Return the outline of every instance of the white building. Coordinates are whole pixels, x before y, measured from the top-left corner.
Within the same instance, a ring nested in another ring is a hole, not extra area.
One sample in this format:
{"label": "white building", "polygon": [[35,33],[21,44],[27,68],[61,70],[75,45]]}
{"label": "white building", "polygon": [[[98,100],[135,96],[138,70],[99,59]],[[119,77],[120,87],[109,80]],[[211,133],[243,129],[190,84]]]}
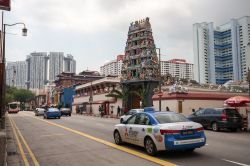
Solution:
{"label": "white building", "polygon": [[239,81],[246,80],[246,76],[248,67],[250,67],[250,16],[246,16],[238,19],[232,19],[227,23],[220,26],[214,28],[213,22],[209,23],[204,22],[202,23],[197,23],[193,25],[193,36],[194,58],[194,79],[201,83],[211,83],[222,84],[230,80]]}
{"label": "white building", "polygon": [[54,81],[56,79],[57,75],[58,75],[63,72],[64,58],[64,53],[62,52],[50,52],[48,56],[49,56],[49,79],[50,81]]}
{"label": "white building", "polygon": [[187,79],[192,80],[194,79],[193,72],[193,64],[185,62],[187,61],[183,59],[171,59],[173,60],[165,61],[161,61],[161,75],[165,75],[169,73],[170,74],[174,77],[183,78]]}
{"label": "white building", "polygon": [[48,57],[46,52],[34,52],[27,56],[26,63],[27,61],[27,88],[30,89],[42,89],[47,82],[47,65]]}
{"label": "white building", "polygon": [[66,57],[64,57],[64,67],[63,71],[66,72],[76,73],[76,62],[73,57],[73,56],[69,54],[68,53]]}
{"label": "white building", "polygon": [[10,86],[13,86],[19,88],[26,88],[27,72],[27,63],[24,61],[18,61],[16,62],[7,62],[6,71],[6,84]]}
{"label": "white building", "polygon": [[116,115],[117,113],[117,108],[118,106],[122,107],[122,99],[116,99],[112,97],[106,97],[106,96],[113,88],[117,89],[120,91],[122,90],[118,88],[120,83],[120,79],[117,77],[106,77],[101,79],[90,82],[85,84],[79,85],[75,87],[76,94],[74,97],[73,108],[72,106],[73,113],[77,113],[80,110],[86,113],[100,114],[99,113],[99,106],[103,106],[104,108],[105,115]]}
{"label": "white building", "polygon": [[121,71],[124,57],[124,55],[118,55],[116,59],[104,64],[104,65],[100,67],[100,74],[104,76],[112,75],[115,76],[119,76],[121,75]]}

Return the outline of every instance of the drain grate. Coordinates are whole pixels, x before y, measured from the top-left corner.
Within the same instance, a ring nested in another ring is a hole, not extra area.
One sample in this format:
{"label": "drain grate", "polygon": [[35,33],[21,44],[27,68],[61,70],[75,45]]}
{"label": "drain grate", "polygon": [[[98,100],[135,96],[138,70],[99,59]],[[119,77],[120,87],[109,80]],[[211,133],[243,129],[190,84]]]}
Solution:
{"label": "drain grate", "polygon": [[7,153],[8,156],[16,155],[18,153],[14,151],[10,151],[8,152]]}

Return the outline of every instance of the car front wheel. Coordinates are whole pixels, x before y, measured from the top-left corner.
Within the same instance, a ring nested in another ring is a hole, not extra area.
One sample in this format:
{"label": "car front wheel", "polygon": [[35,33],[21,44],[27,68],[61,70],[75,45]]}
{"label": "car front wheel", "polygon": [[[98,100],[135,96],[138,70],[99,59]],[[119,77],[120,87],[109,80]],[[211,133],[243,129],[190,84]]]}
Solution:
{"label": "car front wheel", "polygon": [[156,147],[152,139],[148,137],[149,138],[146,138],[145,142],[145,146],[144,144],[146,152],[150,155],[153,156],[155,155],[157,151],[156,148]]}
{"label": "car front wheel", "polygon": [[118,131],[116,130],[114,133],[114,139],[116,144],[118,145],[122,144],[122,140],[120,135]]}

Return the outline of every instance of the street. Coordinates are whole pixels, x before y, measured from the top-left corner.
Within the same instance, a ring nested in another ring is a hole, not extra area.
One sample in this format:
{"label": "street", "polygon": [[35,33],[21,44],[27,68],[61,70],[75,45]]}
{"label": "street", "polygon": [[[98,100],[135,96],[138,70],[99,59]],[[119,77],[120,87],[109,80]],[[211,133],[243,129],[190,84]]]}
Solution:
{"label": "street", "polygon": [[[12,125],[12,129],[17,128],[16,133],[19,137],[20,144],[23,149],[23,157],[27,159],[26,164],[35,165],[52,165],[69,166],[78,165],[95,166],[99,165],[116,166],[128,165],[145,166],[163,165],[204,166],[240,165],[245,166],[250,165],[250,160],[249,156],[250,152],[250,133],[242,132],[214,132],[206,129],[207,145],[192,152],[159,152],[158,156],[152,157],[147,155],[143,148],[127,144],[120,146],[114,145],[113,134],[113,126],[119,122],[118,119],[94,117],[90,116],[72,115],[71,117],[63,116],[59,119],[54,119],[44,120],[43,117],[36,117],[33,112],[20,112],[17,114],[8,114],[8,118]],[[22,164],[25,165],[25,161],[22,160]],[[16,164],[10,162],[9,165]]]}

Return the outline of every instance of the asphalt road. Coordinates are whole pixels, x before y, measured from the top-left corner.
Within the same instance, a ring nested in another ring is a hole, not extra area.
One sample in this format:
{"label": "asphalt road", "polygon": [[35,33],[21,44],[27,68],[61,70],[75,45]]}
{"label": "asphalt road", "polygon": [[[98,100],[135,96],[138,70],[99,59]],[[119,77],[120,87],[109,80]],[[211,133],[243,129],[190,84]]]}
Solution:
{"label": "asphalt road", "polygon": [[[59,119],[53,119],[45,120],[41,117],[35,117],[33,112],[20,112],[17,114],[10,114],[9,116],[14,128],[16,123],[16,131],[19,136],[20,141],[23,148],[23,153],[30,165],[35,165],[54,166],[58,165],[63,166],[77,166],[79,165],[94,166],[100,165],[105,166],[143,166],[166,165],[200,166],[218,166],[238,165],[245,166],[250,165],[250,133],[242,132],[213,132],[206,129],[207,142],[206,146],[196,150],[193,152],[161,152],[155,157],[147,156],[143,148],[127,144],[120,146],[114,145],[113,134],[113,126],[120,121],[117,119],[105,118],[76,115],[72,115],[72,117],[68,117],[64,116]],[[26,165],[24,161],[22,165]]]}

